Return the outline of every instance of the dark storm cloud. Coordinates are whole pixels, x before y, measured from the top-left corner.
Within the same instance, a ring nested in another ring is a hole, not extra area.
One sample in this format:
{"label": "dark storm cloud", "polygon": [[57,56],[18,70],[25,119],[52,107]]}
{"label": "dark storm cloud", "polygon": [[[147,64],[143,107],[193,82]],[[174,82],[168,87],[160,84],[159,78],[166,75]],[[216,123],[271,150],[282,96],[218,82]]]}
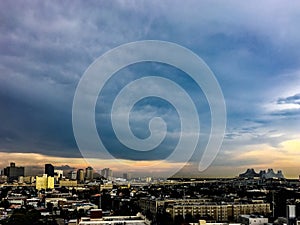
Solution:
{"label": "dark storm cloud", "polygon": [[[0,150],[8,152],[33,152],[56,156],[73,157],[80,157],[73,134],[71,121],[73,96],[80,78],[89,65],[98,57],[112,48],[127,42],[148,39],[156,39],[175,42],[189,48],[205,60],[216,75],[224,93],[228,114],[228,127],[224,148],[233,149],[238,155],[245,145],[264,143],[274,146],[299,132],[298,120],[294,120],[291,125],[289,118],[299,114],[299,110],[289,109],[283,111],[263,108],[271,101],[278,101],[273,105],[299,104],[299,94],[284,98],[274,95],[273,89],[280,87],[284,89],[297,88],[297,79],[287,82],[286,71],[298,71],[300,54],[299,7],[298,3],[294,5],[280,2],[257,2],[252,4],[230,1],[222,4],[211,1],[201,3],[194,1],[183,3],[179,1],[166,2],[154,1],[72,1],[1,1],[0,13]],[[107,127],[102,127],[108,142],[112,140],[112,136]],[[137,123],[136,132],[144,130],[145,124]],[[96,118],[101,115],[108,116],[104,112],[97,112]],[[111,98],[111,92],[107,92],[105,97]],[[149,112],[145,110],[140,110],[141,115]],[[174,118],[170,115],[169,120],[173,123]]]}
{"label": "dark storm cloud", "polygon": [[[53,156],[76,157],[80,156],[80,154],[76,147],[75,139],[72,134],[71,114],[61,110],[59,107],[51,107],[51,104],[47,103],[43,104],[42,103],[36,104],[27,99],[18,99],[8,96],[2,94],[0,98],[0,107],[6,110],[1,110],[0,113],[1,118],[5,118],[0,127],[0,137],[1,151],[14,152],[23,152],[40,153]],[[60,105],[58,101],[56,105]]]}
{"label": "dark storm cloud", "polygon": [[[1,110],[1,118],[5,118],[0,129],[0,142],[2,151],[13,152],[30,152],[56,156],[73,157],[80,157],[73,134],[71,120],[72,101],[76,86],[81,76],[92,61],[107,50],[117,45],[137,38],[147,32],[148,25],[151,21],[152,15],[145,13],[146,7],[142,5],[110,3],[105,1],[97,2],[91,2],[84,7],[84,2],[49,3],[36,1],[28,2],[18,1],[20,2],[3,2],[0,12],[2,24],[0,28],[1,64],[0,70],[1,74],[0,80],[1,100],[0,104]],[[139,18],[138,23],[135,18]]]}

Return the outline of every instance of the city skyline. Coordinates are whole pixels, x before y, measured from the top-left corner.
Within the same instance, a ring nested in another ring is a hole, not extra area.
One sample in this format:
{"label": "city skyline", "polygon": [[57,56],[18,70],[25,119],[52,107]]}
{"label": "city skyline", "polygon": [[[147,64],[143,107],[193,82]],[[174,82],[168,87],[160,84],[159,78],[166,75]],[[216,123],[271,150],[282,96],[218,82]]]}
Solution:
{"label": "city skyline", "polygon": [[[23,169],[24,176],[32,176],[43,175],[47,174],[49,176],[46,168],[48,164],[51,167],[53,167],[53,171],[62,171],[65,175],[82,170],[85,175],[89,172],[86,171],[89,169],[93,170],[93,174],[98,174],[104,177],[104,178],[108,178],[108,176],[116,178],[120,178],[124,176],[124,174],[132,176],[133,174],[134,178],[144,177],[163,178],[167,178],[169,177],[164,177],[162,173],[145,173],[137,171],[127,171],[119,170],[114,166],[115,171],[108,167],[97,168],[97,169],[93,168],[88,164],[86,164],[86,167],[71,167],[68,165],[53,165],[49,162],[45,164],[37,165],[33,166],[32,164],[26,164],[26,166],[19,164],[14,161],[10,161],[6,166],[0,168],[0,175],[3,175],[4,170],[8,167],[14,165],[12,166],[22,167]],[[285,176],[285,172],[280,169],[268,168],[246,168],[243,170],[238,170],[238,173],[228,176],[229,175],[223,176],[216,175],[210,176],[201,176],[201,174],[190,174],[190,176],[186,174],[176,174],[173,178],[218,178],[230,178],[245,177],[249,176],[251,178],[255,177],[259,177],[263,174],[270,174],[275,176],[275,177],[281,174],[283,179],[288,178],[286,179],[300,178],[296,177]],[[108,175],[107,171],[110,171],[111,175]],[[271,179],[270,177],[266,179]]]}
{"label": "city skyline", "polygon": [[[262,169],[272,168],[283,171],[286,178],[297,178],[300,173],[300,101],[300,32],[298,27],[300,4],[275,1],[245,3],[236,1],[222,2],[206,1],[200,2],[160,1],[117,1],[111,2],[101,1],[88,4],[82,1],[74,2],[20,2],[16,4],[12,2],[1,2],[0,17],[3,22],[0,28],[0,159],[0,168],[6,167],[10,161],[23,166],[43,167],[46,162],[57,166],[66,165],[76,168],[87,168],[91,161],[100,167],[96,170],[110,168],[118,173],[129,172],[155,176],[164,175],[169,168],[186,165],[179,157],[176,161],[164,160],[178,142],[180,123],[175,109],[164,101],[154,98],[139,102],[132,111],[131,123],[133,132],[138,138],[146,138],[149,134],[149,122],[153,117],[162,116],[168,125],[166,139],[156,151],[144,157],[130,155],[113,133],[111,126],[103,119],[110,118],[109,106],[126,82],[139,78],[140,74],[161,75],[172,79],[186,89],[196,103],[201,125],[200,142],[201,149],[205,148],[210,128],[210,119],[209,108],[205,96],[190,78],[184,77],[182,71],[161,64],[147,63],[120,70],[109,81],[106,88],[100,93],[95,112],[98,132],[118,160],[98,157],[87,161],[83,158],[75,140],[72,125],[72,106],[76,88],[86,69],[99,57],[113,48],[130,42],[146,40],[161,40],[176,43],[189,49],[202,58],[213,72],[223,92],[227,114],[227,126],[222,146],[215,159],[207,170],[199,172],[198,167],[203,151],[195,152],[180,174],[203,177],[231,177],[244,172],[247,168]],[[150,171],[145,169],[148,164],[158,164],[157,169]],[[127,164],[136,167],[135,171],[127,171]],[[140,89],[132,89],[132,93],[138,93]],[[171,93],[171,89],[165,90]]]}

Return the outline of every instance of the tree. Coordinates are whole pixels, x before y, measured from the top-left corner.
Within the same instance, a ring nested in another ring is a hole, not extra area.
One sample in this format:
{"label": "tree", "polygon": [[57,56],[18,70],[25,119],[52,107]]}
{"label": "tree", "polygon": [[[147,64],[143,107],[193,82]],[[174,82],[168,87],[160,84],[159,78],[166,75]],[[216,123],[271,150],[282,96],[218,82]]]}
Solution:
{"label": "tree", "polygon": [[86,215],[86,214],[83,208],[79,209],[77,213],[77,217],[78,219],[82,217],[85,217]]}
{"label": "tree", "polygon": [[53,203],[48,202],[47,204],[47,208],[51,213],[53,209]]}
{"label": "tree", "polygon": [[0,206],[6,209],[9,208],[10,204],[8,200],[7,199],[3,199],[5,200],[1,201]]}
{"label": "tree", "polygon": [[185,216],[185,222],[189,222],[187,223],[193,222],[193,216],[189,213],[188,212]]}
{"label": "tree", "polygon": [[42,225],[42,222],[39,221],[41,217],[41,216],[40,212],[34,209],[27,210],[23,208],[21,209],[16,209],[12,215],[8,220],[6,224],[9,225],[21,225],[19,224],[26,225]]}
{"label": "tree", "polygon": [[28,219],[33,223],[39,220],[40,218],[41,220],[41,214],[38,210],[32,209],[28,211],[27,214]]}
{"label": "tree", "polygon": [[174,224],[177,225],[181,225],[184,221],[184,219],[182,215],[176,215],[174,219]]}

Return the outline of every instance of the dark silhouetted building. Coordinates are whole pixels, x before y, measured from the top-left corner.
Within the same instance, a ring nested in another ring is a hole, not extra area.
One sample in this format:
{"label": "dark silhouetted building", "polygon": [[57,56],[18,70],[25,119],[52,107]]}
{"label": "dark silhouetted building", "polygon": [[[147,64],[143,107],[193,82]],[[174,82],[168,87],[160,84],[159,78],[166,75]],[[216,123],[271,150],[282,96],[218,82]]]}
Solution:
{"label": "dark silhouetted building", "polygon": [[49,175],[47,176],[50,177],[54,177],[54,166],[51,164],[45,164],[45,174]]}
{"label": "dark silhouetted building", "polygon": [[4,168],[4,175],[5,175],[9,178],[10,182],[12,180],[17,180],[19,176],[24,176],[24,167],[17,167],[16,168],[15,163],[11,162],[9,167]]}

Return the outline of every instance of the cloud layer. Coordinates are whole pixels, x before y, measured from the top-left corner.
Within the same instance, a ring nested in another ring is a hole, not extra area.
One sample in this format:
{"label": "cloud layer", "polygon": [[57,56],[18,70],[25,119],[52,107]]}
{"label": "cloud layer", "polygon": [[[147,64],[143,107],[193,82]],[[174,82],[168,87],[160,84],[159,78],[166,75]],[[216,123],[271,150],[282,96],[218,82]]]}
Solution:
{"label": "cloud layer", "polygon": [[[280,1],[256,1],[249,3],[234,1],[219,2],[213,1],[166,1],[162,2],[158,1],[90,1],[88,5],[85,1],[46,2],[38,1],[7,1],[1,3],[0,18],[0,151],[8,153],[33,153],[61,158],[80,158],[81,154],[77,147],[72,128],[72,104],[76,87],[84,72],[95,59],[111,49],[127,42],[149,39],[171,41],[187,47],[204,59],[216,76],[224,93],[228,114],[226,135],[222,149],[215,162],[215,169],[221,164],[230,169],[234,165],[244,166],[253,165],[267,165],[268,161],[261,158],[257,151],[271,152],[275,156],[281,156],[281,146],[292,140],[299,140],[300,116],[299,100],[300,84],[300,57],[299,2],[288,3]],[[96,122],[102,126],[98,131],[105,138],[105,142],[122,158],[128,158],[119,152],[121,144],[117,142],[109,124],[102,120],[109,115],[109,102],[126,83],[145,73],[158,73],[175,80],[187,90],[198,105],[204,146],[207,141],[206,133],[209,129],[209,108],[202,92],[179,71],[159,65],[143,64],[120,72],[120,76],[112,79],[102,94],[105,101],[100,104],[101,96],[96,107]],[[144,138],[149,135],[147,127],[150,116],[159,114],[166,118],[169,125],[169,140],[161,147],[169,153],[178,140],[177,133],[180,127],[178,117],[170,105],[163,102],[148,99],[136,106],[132,116],[133,132],[138,136]],[[147,158],[154,161],[162,158],[165,153],[156,153]],[[198,162],[202,152],[196,152],[191,162]],[[287,157],[294,154],[287,152]]]}

